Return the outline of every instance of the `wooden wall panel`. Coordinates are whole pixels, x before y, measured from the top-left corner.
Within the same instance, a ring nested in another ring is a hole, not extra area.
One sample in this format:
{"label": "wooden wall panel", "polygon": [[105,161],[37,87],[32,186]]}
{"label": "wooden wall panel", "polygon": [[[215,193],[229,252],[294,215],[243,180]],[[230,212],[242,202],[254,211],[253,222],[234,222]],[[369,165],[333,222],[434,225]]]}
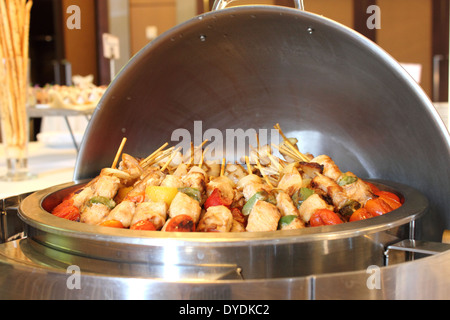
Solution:
{"label": "wooden wall panel", "polygon": [[381,29],[377,30],[377,43],[397,60],[404,63],[418,63],[422,65],[422,70],[421,85],[425,92],[431,97],[432,91],[432,0],[377,0],[377,4],[381,10]]}
{"label": "wooden wall panel", "polygon": [[146,45],[149,41],[146,36],[146,26],[156,26],[158,31],[158,35],[175,26],[177,22],[176,9],[176,0],[130,0],[130,39],[131,55],[135,54]]}
{"label": "wooden wall panel", "polygon": [[348,27],[353,28],[354,23],[353,20],[353,0],[338,0],[340,1],[332,0],[304,0],[304,6],[306,11],[318,14],[330,19],[334,20]]}
{"label": "wooden wall panel", "polygon": [[81,17],[81,29],[71,29],[67,28],[66,23],[67,19],[72,15],[65,12],[69,6],[74,4],[74,2],[69,0],[63,0],[62,4],[63,16],[63,26],[65,53],[66,60],[70,62],[72,66],[72,74],[86,76],[90,74],[94,75],[94,83],[98,81],[97,60],[96,17],[95,2],[91,0],[77,0],[76,5],[80,7]]}

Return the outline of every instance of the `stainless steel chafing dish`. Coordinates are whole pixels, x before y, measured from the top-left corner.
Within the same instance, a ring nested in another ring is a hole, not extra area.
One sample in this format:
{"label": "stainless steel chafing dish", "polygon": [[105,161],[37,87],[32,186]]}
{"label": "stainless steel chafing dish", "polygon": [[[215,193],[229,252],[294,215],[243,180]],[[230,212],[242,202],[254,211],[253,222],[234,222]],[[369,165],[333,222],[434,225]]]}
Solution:
{"label": "stainless steel chafing dish", "polygon": [[[296,9],[272,6],[247,6],[224,9],[201,15],[168,31],[153,41],[132,59],[110,86],[94,113],[84,138],[77,161],[73,183],[39,191],[28,196],[3,200],[3,241],[24,230],[26,237],[0,244],[0,298],[142,298],[315,299],[450,298],[450,254],[446,245],[440,242],[443,231],[450,228],[450,171],[450,140],[448,132],[431,103],[421,89],[391,57],[376,45],[355,32],[329,19]],[[109,165],[123,136],[128,136],[125,152],[141,157],[168,141],[173,130],[181,128],[191,129],[194,121],[201,120],[204,127],[222,130],[240,128],[271,128],[276,118],[285,132],[301,141],[301,147],[314,154],[328,153],[343,168],[379,183],[381,187],[394,190],[405,198],[405,206],[385,216],[355,223],[296,231],[236,234],[174,234],[110,229],[67,221],[52,216],[45,211],[46,203],[65,194]],[[67,268],[73,265],[81,267],[82,287],[74,291],[67,287]],[[376,267],[381,286],[373,289],[368,283],[371,267]],[[24,227],[18,227],[15,211],[16,207]],[[37,283],[44,287],[44,291],[29,290]],[[216,7],[222,7],[224,3],[218,0]]]}

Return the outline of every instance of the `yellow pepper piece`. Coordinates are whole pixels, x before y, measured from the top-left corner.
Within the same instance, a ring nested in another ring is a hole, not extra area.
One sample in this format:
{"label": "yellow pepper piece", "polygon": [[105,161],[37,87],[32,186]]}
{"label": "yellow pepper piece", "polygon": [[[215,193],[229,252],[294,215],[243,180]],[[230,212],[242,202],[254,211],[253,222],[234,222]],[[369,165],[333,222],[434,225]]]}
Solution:
{"label": "yellow pepper piece", "polygon": [[133,188],[134,187],[123,187],[119,189],[115,198],[113,199],[117,202],[115,203],[119,203],[125,199],[127,195]]}
{"label": "yellow pepper piece", "polygon": [[145,191],[146,195],[146,196],[150,201],[157,202],[162,201],[166,202],[169,206],[174,198],[178,192],[178,188],[173,187],[155,186],[147,186]]}

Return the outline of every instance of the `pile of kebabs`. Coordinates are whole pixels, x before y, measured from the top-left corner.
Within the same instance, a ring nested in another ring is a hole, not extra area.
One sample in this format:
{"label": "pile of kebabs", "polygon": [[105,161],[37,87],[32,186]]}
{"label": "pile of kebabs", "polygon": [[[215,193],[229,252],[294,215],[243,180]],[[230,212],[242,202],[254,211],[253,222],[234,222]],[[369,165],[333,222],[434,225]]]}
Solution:
{"label": "pile of kebabs", "polygon": [[[259,146],[245,157],[245,164],[205,161],[202,150],[204,143],[195,149],[192,145],[189,154],[184,155],[166,143],[145,159],[137,159],[121,151],[127,139],[123,140],[112,166],[103,169],[97,177],[67,197],[51,211],[54,216],[93,225],[140,230],[175,232],[251,232],[296,229],[338,224],[366,219],[385,214],[400,207],[403,199],[393,193],[379,190],[375,185],[361,179],[351,172],[342,172],[328,155],[313,156],[299,152],[296,139],[286,138],[278,124],[274,127],[282,134],[283,143],[272,146],[278,149],[283,159],[274,155],[270,146]],[[196,150],[200,150],[201,156],[199,163],[194,160]]]}

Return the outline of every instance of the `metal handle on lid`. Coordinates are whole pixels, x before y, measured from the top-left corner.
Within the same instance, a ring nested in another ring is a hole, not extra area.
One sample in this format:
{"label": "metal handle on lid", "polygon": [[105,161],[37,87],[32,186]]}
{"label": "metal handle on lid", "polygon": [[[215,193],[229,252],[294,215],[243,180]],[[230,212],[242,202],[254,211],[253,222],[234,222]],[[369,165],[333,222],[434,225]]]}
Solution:
{"label": "metal handle on lid", "polygon": [[[214,5],[213,3],[212,11],[220,10],[225,8],[226,6],[232,2],[236,1],[238,0],[215,0]],[[303,0],[293,0],[296,8],[300,10],[304,10]]]}

